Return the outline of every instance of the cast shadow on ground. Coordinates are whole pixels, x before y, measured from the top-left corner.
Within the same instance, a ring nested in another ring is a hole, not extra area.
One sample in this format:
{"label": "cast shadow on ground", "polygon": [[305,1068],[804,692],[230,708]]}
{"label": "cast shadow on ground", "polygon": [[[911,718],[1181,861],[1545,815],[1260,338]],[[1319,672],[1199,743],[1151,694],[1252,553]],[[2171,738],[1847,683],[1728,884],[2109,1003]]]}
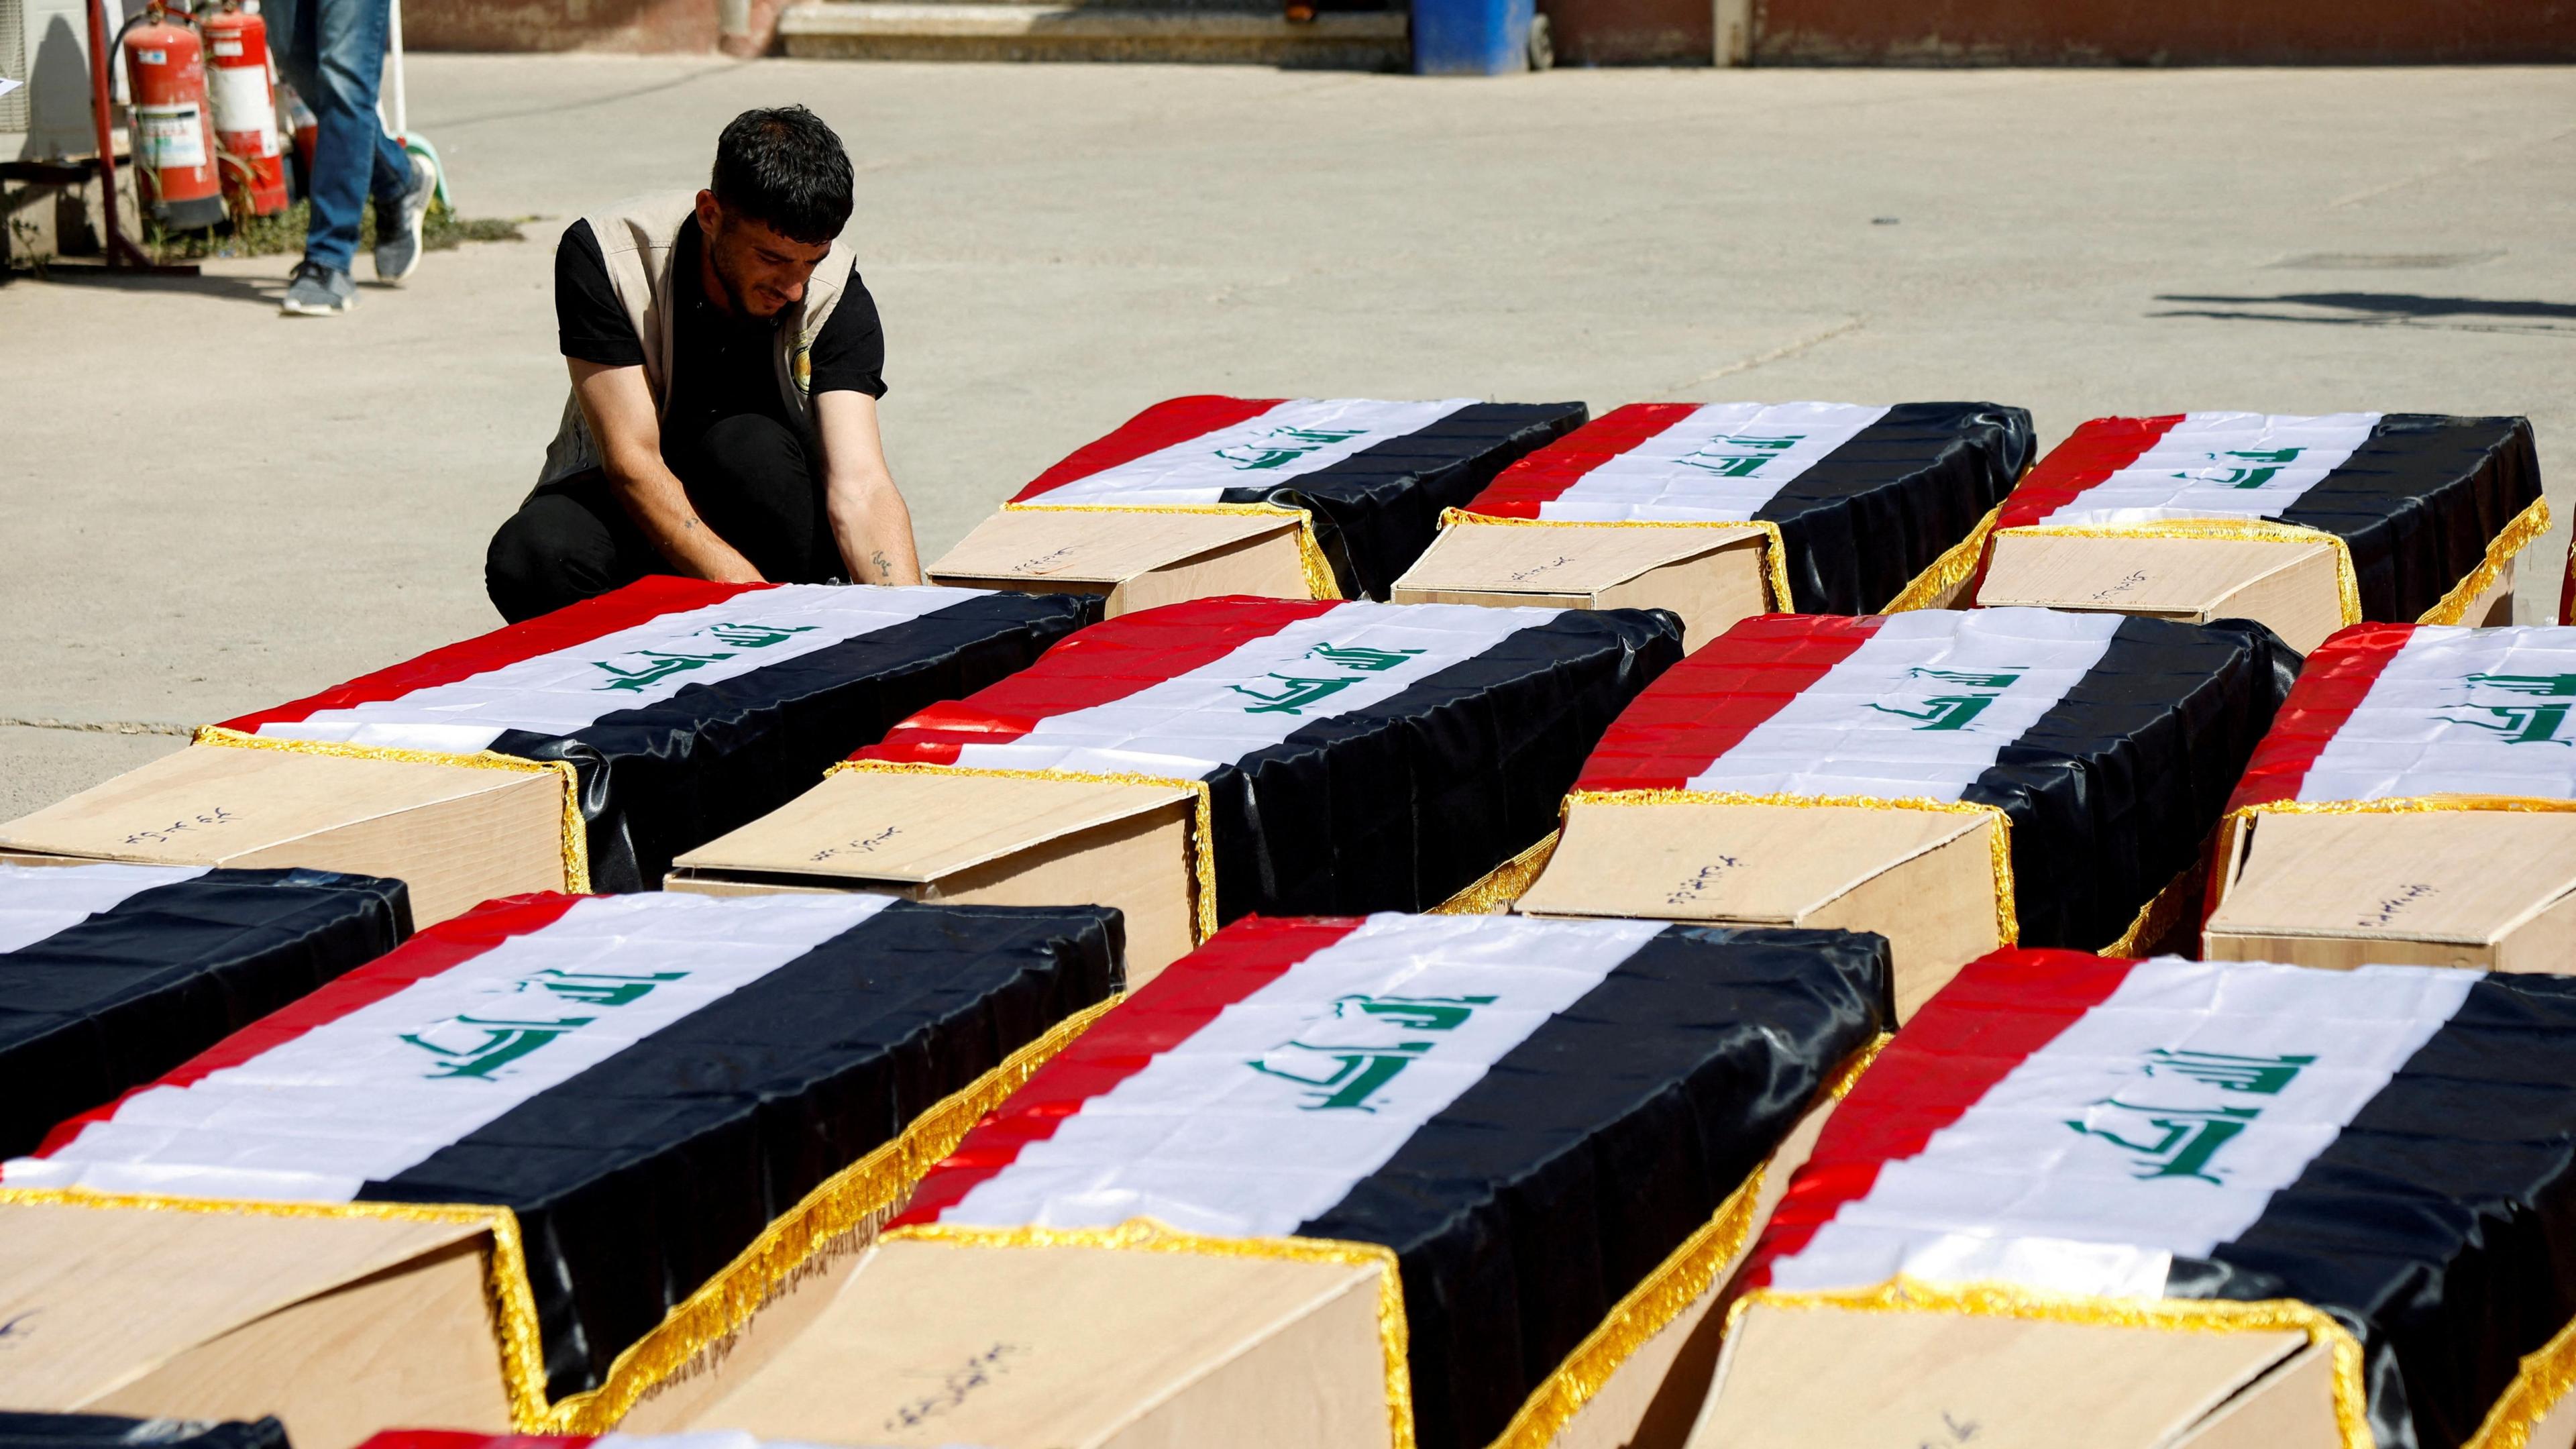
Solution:
{"label": "cast shadow on ground", "polygon": [[2402,293],[2320,292],[2255,296],[2159,294],[2158,302],[2204,305],[2150,312],[2148,316],[2273,321],[2333,325],[2416,325],[2458,330],[2576,335],[2576,303],[2430,296]]}
{"label": "cast shadow on ground", "polygon": [[46,267],[39,276],[20,274],[19,282],[46,281],[137,292],[202,295],[224,300],[254,303],[274,310],[285,293],[286,277],[251,277],[224,275],[173,276],[110,270],[93,265],[79,266],[57,264]]}

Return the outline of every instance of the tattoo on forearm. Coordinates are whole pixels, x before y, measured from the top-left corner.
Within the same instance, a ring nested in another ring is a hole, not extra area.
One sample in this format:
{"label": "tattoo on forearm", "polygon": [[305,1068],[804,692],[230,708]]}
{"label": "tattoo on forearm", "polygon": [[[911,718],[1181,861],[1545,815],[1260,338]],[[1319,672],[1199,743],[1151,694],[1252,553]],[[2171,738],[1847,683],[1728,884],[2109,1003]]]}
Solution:
{"label": "tattoo on forearm", "polygon": [[892,575],[891,564],[882,550],[875,550],[870,554],[871,561],[881,579],[891,579]]}

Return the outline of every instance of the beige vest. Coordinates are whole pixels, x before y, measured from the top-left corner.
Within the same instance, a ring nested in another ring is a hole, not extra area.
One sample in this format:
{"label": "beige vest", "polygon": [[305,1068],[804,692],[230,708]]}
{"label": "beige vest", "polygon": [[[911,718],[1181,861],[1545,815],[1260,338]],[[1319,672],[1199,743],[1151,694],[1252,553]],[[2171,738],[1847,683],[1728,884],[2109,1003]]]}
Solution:
{"label": "beige vest", "polygon": [[[644,348],[644,373],[659,416],[668,408],[673,361],[675,288],[700,286],[698,277],[673,277],[676,236],[694,213],[694,190],[628,199],[586,218],[602,252],[611,285]],[[852,253],[836,240],[810,277],[802,300],[781,314],[774,362],[781,395],[791,418],[806,416],[810,383],[809,350],[841,298],[852,269]],[[558,433],[546,452],[540,486],[600,465],[600,452],[576,397],[568,397]]]}

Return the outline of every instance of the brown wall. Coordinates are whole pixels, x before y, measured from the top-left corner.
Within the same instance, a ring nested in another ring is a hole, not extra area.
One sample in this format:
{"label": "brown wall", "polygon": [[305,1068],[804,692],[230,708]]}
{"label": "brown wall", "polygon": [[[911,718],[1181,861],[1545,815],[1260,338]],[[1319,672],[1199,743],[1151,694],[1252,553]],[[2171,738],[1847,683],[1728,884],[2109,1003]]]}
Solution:
{"label": "brown wall", "polygon": [[[2543,62],[2576,60],[2576,0],[1753,0],[1755,64],[1961,65],[2326,64]],[[1711,49],[1709,0],[1544,0],[1561,64],[1706,63]]]}
{"label": "brown wall", "polygon": [[[529,52],[587,51],[629,53],[715,53],[719,48],[717,0],[407,0],[403,14],[406,48],[430,51]],[[738,53],[764,53],[770,49],[785,0],[752,0],[749,43],[727,47]]]}

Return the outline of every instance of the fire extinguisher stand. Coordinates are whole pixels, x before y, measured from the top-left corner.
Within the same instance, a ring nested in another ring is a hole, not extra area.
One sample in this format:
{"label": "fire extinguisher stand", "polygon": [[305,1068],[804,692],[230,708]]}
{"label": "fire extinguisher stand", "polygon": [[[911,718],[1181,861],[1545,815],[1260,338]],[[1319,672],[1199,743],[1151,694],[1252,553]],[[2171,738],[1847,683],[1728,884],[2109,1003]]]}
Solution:
{"label": "fire extinguisher stand", "polygon": [[153,260],[122,228],[117,197],[109,53],[114,32],[106,22],[106,0],[89,0],[88,13],[97,174],[100,181],[104,232],[101,263],[86,265],[58,260],[48,265],[48,272],[76,275],[93,270],[147,275],[197,276],[201,270],[195,263],[163,263]]}

